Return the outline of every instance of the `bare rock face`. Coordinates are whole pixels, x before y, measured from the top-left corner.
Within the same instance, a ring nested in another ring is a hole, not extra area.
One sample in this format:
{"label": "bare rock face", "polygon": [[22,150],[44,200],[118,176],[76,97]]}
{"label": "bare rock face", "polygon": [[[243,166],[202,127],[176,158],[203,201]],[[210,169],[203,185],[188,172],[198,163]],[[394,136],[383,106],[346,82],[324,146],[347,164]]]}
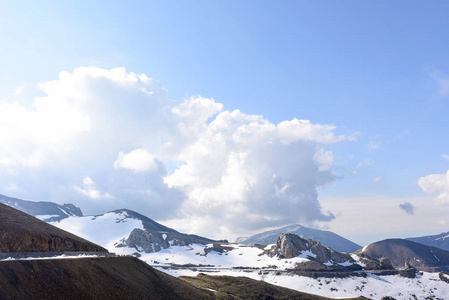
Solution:
{"label": "bare rock face", "polygon": [[217,241],[194,235],[183,234],[175,231],[169,232],[149,230],[144,230],[136,228],[131,233],[127,239],[124,242],[127,246],[136,248],[139,251],[143,251],[147,253],[157,252],[170,247],[171,246],[184,246],[195,243],[202,244],[207,244],[221,242],[225,243],[228,241]]}
{"label": "bare rock face", "polygon": [[143,230],[136,228],[131,233],[126,241],[126,244],[131,247],[140,248],[147,253],[157,252],[163,249],[167,249],[170,245],[168,242],[160,232],[149,231],[147,230]]}
{"label": "bare rock face", "polygon": [[320,263],[341,263],[348,262],[356,263],[349,254],[341,253],[336,251],[331,248],[322,246],[319,242],[314,241],[310,239],[308,240],[303,239],[298,236],[294,234],[288,233],[284,233],[279,236],[274,247],[270,250],[269,250],[267,254],[273,256],[277,256],[285,258],[292,258],[301,255],[305,251],[310,251],[315,257],[309,256]]}

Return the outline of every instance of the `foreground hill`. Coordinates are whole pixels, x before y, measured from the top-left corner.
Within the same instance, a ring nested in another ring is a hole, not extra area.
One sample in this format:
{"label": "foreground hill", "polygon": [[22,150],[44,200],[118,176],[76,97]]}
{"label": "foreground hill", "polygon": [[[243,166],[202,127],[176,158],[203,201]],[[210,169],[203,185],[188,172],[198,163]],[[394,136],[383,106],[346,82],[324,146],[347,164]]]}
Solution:
{"label": "foreground hill", "polygon": [[235,242],[247,245],[266,245],[275,243],[278,236],[279,236],[283,233],[293,233],[305,239],[311,239],[320,243],[324,246],[330,247],[337,251],[351,253],[363,247],[350,241],[332,232],[308,228],[298,224],[289,226],[269,231],[264,232],[245,238],[240,238]]}
{"label": "foreground hill", "polygon": [[81,238],[73,234],[50,225],[45,222],[40,220],[25,213],[0,203],[0,226],[1,230],[0,241],[0,252],[55,252],[74,251],[97,252],[107,252],[107,250],[91,242]]}
{"label": "foreground hill", "polygon": [[[328,299],[330,298],[300,292],[290,289],[272,285],[268,283],[244,277],[220,276],[212,276],[204,274],[199,274],[195,277],[190,277],[184,276],[179,278],[199,288],[213,290],[217,299],[287,299],[310,300],[321,300]],[[359,297],[357,298],[350,298],[355,300],[369,299],[364,297]]]}
{"label": "foreground hill", "polygon": [[39,202],[23,200],[9,197],[0,194],[0,203],[2,203],[31,215],[48,222],[53,221],[57,221],[61,220],[70,216],[83,216],[81,209],[72,204],[65,204],[61,205],[51,202],[47,202],[41,201]]}
{"label": "foreground hill", "polygon": [[387,239],[371,244],[356,252],[357,253],[364,254],[374,258],[379,258],[384,257],[388,258],[395,267],[403,267],[406,263],[417,268],[440,267],[449,265],[449,252],[438,248],[428,246],[404,239]]}
{"label": "foreground hill", "polygon": [[0,261],[0,299],[7,299],[214,299],[211,294],[200,290],[178,279],[156,270],[138,259],[130,257],[103,257],[99,258],[61,259]]}
{"label": "foreground hill", "polygon": [[439,248],[444,250],[449,251],[449,232],[443,232],[443,233],[436,235],[427,236],[419,237],[415,237],[407,238],[407,240],[413,241],[425,245]]}

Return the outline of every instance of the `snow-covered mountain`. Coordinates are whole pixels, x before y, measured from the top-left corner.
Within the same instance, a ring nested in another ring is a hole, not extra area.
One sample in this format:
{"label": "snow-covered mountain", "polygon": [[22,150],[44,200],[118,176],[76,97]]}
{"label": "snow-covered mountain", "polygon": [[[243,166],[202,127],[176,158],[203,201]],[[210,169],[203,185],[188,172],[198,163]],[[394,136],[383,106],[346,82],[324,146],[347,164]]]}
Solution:
{"label": "snow-covered mountain", "polygon": [[343,297],[350,298],[362,296],[372,299],[379,299],[389,296],[395,299],[444,299],[449,292],[448,276],[425,272],[419,274],[412,268],[405,270],[393,269],[388,260],[371,258],[364,255],[341,253],[312,240],[306,240],[292,234],[284,234],[277,237],[274,243],[264,246],[253,246],[216,241],[193,235],[186,235],[156,222],[147,217],[127,209],[122,209],[95,216],[69,216],[50,223],[104,247],[111,252],[121,255],[131,255],[166,273],[176,276],[188,275],[193,276],[206,272],[212,275],[226,275],[238,277],[242,276],[267,282],[299,291],[335,298]]}
{"label": "snow-covered mountain", "polygon": [[449,251],[449,232],[443,232],[443,233],[435,235],[428,236],[416,237],[407,238],[407,241],[408,240],[420,243],[425,245],[430,246],[436,247],[444,250]]}
{"label": "snow-covered mountain", "polygon": [[305,239],[311,239],[320,243],[325,246],[329,246],[337,251],[351,253],[363,247],[354,243],[349,240],[338,235],[332,232],[308,228],[298,224],[264,232],[245,238],[238,238],[236,242],[241,244],[250,245],[266,245],[275,243],[278,236],[279,236],[283,233],[293,233]]}
{"label": "snow-covered mountain", "polygon": [[36,217],[44,221],[50,222],[54,221],[58,221],[71,216],[83,216],[81,209],[72,204],[65,204],[61,205],[51,202],[43,202],[45,201],[38,202],[23,200],[0,195],[0,202],[11,207],[15,208],[28,214]]}
{"label": "snow-covered mountain", "polygon": [[92,216],[74,216],[68,217],[59,221],[48,222],[55,226],[73,233],[88,240],[95,241],[112,252],[121,252],[120,249],[126,246],[130,243],[135,252],[137,248],[148,249],[152,247],[158,251],[162,248],[164,249],[170,245],[185,245],[193,243],[198,243],[203,244],[212,243],[217,241],[195,235],[191,235],[180,233],[173,229],[165,226],[145,216],[131,210],[125,209],[119,209],[104,214]]}

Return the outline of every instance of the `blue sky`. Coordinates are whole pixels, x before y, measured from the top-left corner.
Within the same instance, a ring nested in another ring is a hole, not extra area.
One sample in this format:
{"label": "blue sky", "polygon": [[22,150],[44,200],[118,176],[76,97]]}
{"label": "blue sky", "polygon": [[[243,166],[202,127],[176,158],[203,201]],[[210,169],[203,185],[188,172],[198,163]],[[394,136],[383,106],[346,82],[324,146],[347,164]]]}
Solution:
{"label": "blue sky", "polygon": [[[144,100],[135,100],[129,89],[117,90],[102,81],[91,82],[105,99],[97,103],[108,115],[93,113],[89,104],[79,111],[80,119],[69,126],[64,118],[52,120],[48,128],[62,128],[35,134],[49,143],[36,142],[26,127],[14,138],[4,138],[1,145],[6,150],[0,153],[3,185],[0,193],[33,200],[70,201],[80,206],[85,213],[98,213],[123,206],[138,210],[155,219],[165,221],[183,231],[195,231],[203,227],[201,234],[232,237],[236,229],[229,226],[243,215],[230,211],[220,218],[219,234],[205,231],[211,219],[217,218],[213,207],[241,205],[243,211],[259,206],[271,207],[261,196],[264,176],[249,176],[266,163],[284,182],[278,183],[300,195],[305,188],[314,200],[310,214],[283,218],[280,211],[271,216],[262,210],[254,215],[254,220],[241,223],[241,234],[256,232],[264,228],[280,226],[294,221],[332,230],[359,243],[371,242],[378,238],[436,233],[448,230],[449,219],[446,215],[449,189],[444,175],[449,168],[448,114],[449,108],[448,4],[444,1],[170,1],[95,1],[91,3],[76,1],[0,1],[0,98],[5,115],[12,115],[12,102],[28,112],[36,112],[36,97],[51,98],[42,83],[57,81],[60,72],[75,73],[76,68],[93,66],[105,71],[124,66],[126,74],[144,74],[155,81],[135,88],[155,89],[158,106],[150,106],[139,112]],[[239,152],[235,170],[223,169],[216,184],[206,188],[195,181],[185,182],[180,176],[211,177],[195,168],[198,157],[188,154],[194,149],[215,152],[202,143],[212,129],[205,129],[222,112],[233,112],[236,108],[246,116],[242,124],[250,124],[253,116],[263,116],[259,123],[277,124],[296,119],[308,120],[315,125],[334,125],[333,129],[318,129],[317,135],[333,132],[332,139],[315,139],[312,147],[297,136],[288,151],[277,147],[272,155],[287,154],[276,160],[257,148],[258,143],[274,143],[272,139],[254,141],[253,146],[227,146],[222,157],[229,167]],[[200,105],[202,110],[191,110],[207,117],[196,132],[174,132],[184,122],[158,118],[193,96],[203,100],[184,105],[184,112]],[[326,154],[331,163],[325,177],[307,185],[306,179],[294,188],[292,180],[305,172],[320,179],[323,173],[309,173],[308,164],[315,156],[306,151],[307,147]],[[239,186],[243,181],[250,186],[243,196],[230,203],[221,202],[219,186]],[[175,136],[182,141],[170,156],[153,140],[170,141]],[[97,153],[115,138],[110,128],[123,131],[123,139],[102,156]],[[87,134],[95,128],[103,128],[106,137],[101,145],[94,143],[96,135],[80,138],[79,134]],[[159,191],[156,196],[138,196],[123,192],[126,188]],[[131,153],[143,161],[139,170],[120,159]],[[137,119],[135,126],[103,127],[113,117],[127,124]],[[160,212],[167,207],[157,202],[170,203],[183,208],[172,212],[173,218]],[[4,134],[15,131],[18,123],[4,122]],[[353,214],[358,214],[367,224],[355,229]],[[285,202],[307,211],[305,203],[290,199]],[[195,197],[205,206],[209,198],[211,210],[199,210]],[[290,162],[299,164],[297,169],[276,169],[276,165],[287,166]],[[60,167],[49,159],[55,153],[60,156]],[[67,97],[67,105],[81,107],[83,102],[73,102]],[[406,211],[399,207],[408,202],[415,209]],[[56,93],[52,107],[58,107],[56,98],[69,96]],[[91,70],[80,72],[80,78],[89,77]],[[36,117],[29,123],[38,122],[49,119]],[[66,161],[74,157],[80,159],[71,164]],[[119,180],[121,191],[113,190]],[[115,83],[121,81],[101,74]],[[126,104],[116,104],[124,98],[128,99]],[[128,166],[131,174],[121,173]],[[44,147],[52,144],[53,152]],[[438,178],[426,176],[440,174]]]}

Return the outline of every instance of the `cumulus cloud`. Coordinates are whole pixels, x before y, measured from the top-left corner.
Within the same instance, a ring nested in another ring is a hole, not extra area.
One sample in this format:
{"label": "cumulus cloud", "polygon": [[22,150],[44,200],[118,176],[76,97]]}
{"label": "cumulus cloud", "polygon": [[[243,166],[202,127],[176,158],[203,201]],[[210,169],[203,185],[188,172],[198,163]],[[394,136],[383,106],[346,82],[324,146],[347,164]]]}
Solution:
{"label": "cumulus cloud", "polygon": [[98,213],[122,207],[133,209],[156,219],[182,224],[181,230],[209,235],[213,232],[227,233],[300,222],[307,224],[317,221],[328,221],[334,218],[333,214],[322,210],[318,197],[317,188],[333,182],[336,178],[332,171],[333,155],[329,148],[334,144],[354,139],[350,136],[336,135],[336,126],[319,124],[297,118],[274,124],[262,116],[246,114],[238,110],[230,111],[224,110],[224,106],[210,98],[196,96],[179,101],[169,98],[166,90],[156,81],[144,75],[128,72],[123,68],[107,70],[95,67],[80,67],[71,72],[61,72],[57,80],[39,84],[43,96],[35,98],[32,106],[12,100],[0,103],[0,166],[4,171],[0,177],[5,182],[17,182],[20,187],[14,195],[29,199],[72,202],[80,206],[87,213]]}
{"label": "cumulus cloud", "polygon": [[442,154],[442,156],[445,160],[449,160],[449,155],[445,154]]}
{"label": "cumulus cloud", "polygon": [[446,173],[442,174],[434,174],[428,175],[424,177],[419,178],[418,183],[421,188],[425,192],[430,196],[435,198],[441,204],[449,204],[449,169]]}
{"label": "cumulus cloud", "polygon": [[114,164],[115,169],[123,168],[124,169],[128,169],[137,172],[143,172],[151,170],[156,170],[157,168],[156,162],[154,156],[144,149],[140,148],[132,151],[126,154],[122,152],[119,153],[117,159]]}
{"label": "cumulus cloud", "polygon": [[112,196],[108,193],[102,193],[98,190],[94,181],[88,176],[84,178],[83,179],[83,185],[85,185],[81,188],[79,187],[75,187],[76,190],[82,194],[90,198],[95,200],[103,198],[112,198]]}
{"label": "cumulus cloud", "polygon": [[414,215],[414,206],[409,202],[405,202],[399,205],[400,210],[401,209],[404,210],[406,214],[413,215]]}

